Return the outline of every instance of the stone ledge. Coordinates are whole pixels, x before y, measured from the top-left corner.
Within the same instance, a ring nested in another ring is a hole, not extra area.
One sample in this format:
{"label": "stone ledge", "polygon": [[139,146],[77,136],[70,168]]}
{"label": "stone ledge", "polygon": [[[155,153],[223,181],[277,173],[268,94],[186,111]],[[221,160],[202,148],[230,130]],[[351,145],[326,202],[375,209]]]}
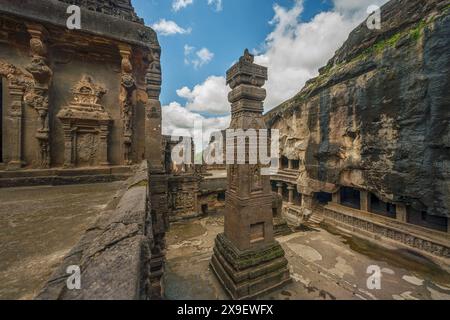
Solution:
{"label": "stone ledge", "polygon": [[[103,214],[95,224],[85,234],[80,241],[65,258],[61,265],[52,276],[36,299],[41,300],[119,300],[142,300],[161,295],[161,292],[154,292],[154,287],[150,282],[152,277],[158,278],[159,274],[152,274],[152,250],[154,243],[152,220],[149,216],[148,192],[147,187],[149,178],[146,163],[144,163],[133,177],[128,180],[125,188],[120,191],[118,203]],[[78,265],[81,269],[81,290],[67,290],[66,281],[69,276],[66,272],[69,265]],[[164,256],[155,269],[160,273],[159,267],[163,262]],[[158,255],[157,260],[161,259]]]}
{"label": "stone ledge", "polygon": [[50,185],[64,185],[77,184],[102,183],[127,180],[133,173],[134,168],[130,166],[120,166],[118,167],[96,168],[64,169],[30,170],[8,171],[0,171],[0,188],[22,187],[27,186]]}

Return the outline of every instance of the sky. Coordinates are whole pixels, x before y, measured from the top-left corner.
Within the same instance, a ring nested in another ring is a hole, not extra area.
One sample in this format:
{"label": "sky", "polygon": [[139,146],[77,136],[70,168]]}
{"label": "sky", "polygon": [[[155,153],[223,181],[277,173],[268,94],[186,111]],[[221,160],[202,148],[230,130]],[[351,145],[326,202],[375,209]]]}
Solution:
{"label": "sky", "polygon": [[230,120],[230,105],[227,100],[229,90],[225,82],[226,71],[235,63],[247,47],[255,56],[255,62],[269,68],[269,79],[265,86],[268,94],[265,104],[265,111],[269,111],[301,90],[307,80],[317,76],[319,68],[325,65],[347,38],[351,30],[368,17],[367,8],[371,5],[383,5],[388,0],[131,0],[137,13],[145,22],[157,32],[162,51],[163,84],[161,98],[163,113],[163,133],[170,135],[187,135],[193,133],[195,122],[202,121],[205,143],[211,133],[228,127]]}

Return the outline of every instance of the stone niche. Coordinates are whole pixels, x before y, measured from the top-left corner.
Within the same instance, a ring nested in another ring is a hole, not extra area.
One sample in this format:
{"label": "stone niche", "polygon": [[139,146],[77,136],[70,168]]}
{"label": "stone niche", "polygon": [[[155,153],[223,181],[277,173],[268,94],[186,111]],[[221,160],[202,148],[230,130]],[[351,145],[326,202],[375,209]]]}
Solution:
{"label": "stone niche", "polygon": [[72,92],[74,97],[69,106],[64,106],[57,116],[63,124],[65,149],[64,162],[64,167],[78,167],[101,166],[109,165],[108,156],[108,140],[112,119],[105,109],[100,103],[102,97],[106,94],[106,90],[100,86],[95,84],[93,80],[90,76],[84,76],[73,88]]}

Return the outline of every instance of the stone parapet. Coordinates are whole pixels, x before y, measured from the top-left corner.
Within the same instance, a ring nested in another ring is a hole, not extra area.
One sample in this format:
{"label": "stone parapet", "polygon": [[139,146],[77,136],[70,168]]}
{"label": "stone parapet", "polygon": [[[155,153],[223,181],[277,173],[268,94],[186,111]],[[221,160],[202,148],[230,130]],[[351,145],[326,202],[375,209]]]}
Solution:
{"label": "stone parapet", "polygon": [[[165,230],[167,226],[156,226],[159,220],[154,218],[149,199],[149,176],[146,162],[144,162],[135,175],[127,181],[126,186],[97,222],[87,231],[78,244],[65,258],[62,264],[52,276],[38,296],[37,300],[144,300],[161,298],[162,294],[161,278],[163,273],[164,259],[164,251],[159,248],[162,237],[159,230]],[[68,266],[78,266],[81,270],[81,290],[69,290],[67,286],[68,277],[67,270]]]}
{"label": "stone parapet", "polygon": [[446,263],[450,265],[450,237],[446,233],[426,229],[416,226],[380,216],[332,203],[324,207],[323,214],[324,222],[343,229],[372,239],[383,240],[398,245],[405,246],[416,251],[440,258]]}

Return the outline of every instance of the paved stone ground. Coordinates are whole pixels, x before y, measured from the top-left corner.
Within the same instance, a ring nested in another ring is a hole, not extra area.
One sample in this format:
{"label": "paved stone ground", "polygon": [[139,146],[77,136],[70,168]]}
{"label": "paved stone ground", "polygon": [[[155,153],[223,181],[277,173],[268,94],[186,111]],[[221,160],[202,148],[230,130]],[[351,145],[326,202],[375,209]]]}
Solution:
{"label": "paved stone ground", "polygon": [[32,299],[38,292],[64,257],[79,240],[88,227],[94,222],[105,207],[114,197],[122,182],[113,183],[50,187],[50,186],[22,188],[0,189],[0,299]]}
{"label": "paved stone ground", "polygon": [[[260,298],[263,299],[290,300],[306,299],[311,300],[332,300],[337,299],[354,300],[366,300],[379,299],[388,300],[439,299],[450,300],[450,275],[428,259],[402,250],[381,248],[366,241],[341,234],[335,231],[318,227],[314,229],[309,228],[278,239],[285,249],[290,265],[293,283],[282,289]],[[194,221],[173,224],[168,235],[168,261],[165,279],[166,295],[168,299],[208,300],[227,299],[226,295],[215,277],[209,269],[209,263],[215,238],[218,233],[223,232],[223,217],[216,216]],[[367,285],[367,268],[372,265],[379,266],[382,271],[381,290],[368,290]]]}

